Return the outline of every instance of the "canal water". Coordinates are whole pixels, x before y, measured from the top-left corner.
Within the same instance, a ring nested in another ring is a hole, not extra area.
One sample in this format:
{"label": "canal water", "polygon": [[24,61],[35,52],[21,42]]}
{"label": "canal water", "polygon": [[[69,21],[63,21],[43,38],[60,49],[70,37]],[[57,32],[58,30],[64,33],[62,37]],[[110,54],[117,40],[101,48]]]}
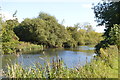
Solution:
{"label": "canal water", "polygon": [[79,46],[76,48],[70,48],[66,49],[60,48],[52,49],[52,48],[44,50],[45,51],[38,51],[24,52],[18,56],[17,56],[13,54],[9,55],[3,55],[2,58],[2,68],[5,68],[7,64],[10,64],[11,65],[15,63],[21,64],[22,66],[26,67],[30,66],[34,66],[34,64],[41,63],[39,64],[43,65],[47,62],[46,61],[52,62],[53,57],[55,59],[56,57],[63,60],[64,61],[64,65],[68,67],[68,68],[72,68],[85,65],[86,63],[87,61],[87,63],[91,62],[91,58],[92,60],[94,55],[95,55],[94,50],[94,48],[95,50],[94,45],[88,45],[90,46],[86,45],[88,46]]}

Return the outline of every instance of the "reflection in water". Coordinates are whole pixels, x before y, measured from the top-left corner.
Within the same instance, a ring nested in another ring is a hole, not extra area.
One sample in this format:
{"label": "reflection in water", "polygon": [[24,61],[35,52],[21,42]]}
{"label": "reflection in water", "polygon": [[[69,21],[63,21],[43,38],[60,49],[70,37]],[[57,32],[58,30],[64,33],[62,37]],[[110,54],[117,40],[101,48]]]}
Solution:
{"label": "reflection in water", "polygon": [[6,64],[12,64],[16,63],[21,64],[25,67],[30,66],[34,66],[34,64],[39,63],[42,65],[44,65],[45,61],[48,60],[51,62],[53,58],[56,58],[58,56],[62,59],[67,67],[71,68],[79,66],[82,66],[86,64],[86,56],[87,58],[87,62],[90,62],[93,57],[94,53],[94,48],[90,46],[80,46],[76,48],[64,49],[63,48],[57,49],[47,49],[43,51],[45,52],[41,51],[27,52],[26,54],[22,54],[18,57],[14,55],[4,55],[2,59],[3,65],[3,67],[5,70],[4,66],[5,68]]}

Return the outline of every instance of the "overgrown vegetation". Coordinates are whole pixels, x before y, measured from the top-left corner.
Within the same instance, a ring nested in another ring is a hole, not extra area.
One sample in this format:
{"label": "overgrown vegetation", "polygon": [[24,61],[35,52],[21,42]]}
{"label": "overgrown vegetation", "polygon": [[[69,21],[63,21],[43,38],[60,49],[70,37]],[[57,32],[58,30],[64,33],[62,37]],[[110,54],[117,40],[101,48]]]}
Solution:
{"label": "overgrown vegetation", "polygon": [[2,53],[5,54],[7,53],[10,54],[14,53],[17,54],[17,52],[20,52],[23,51],[21,52],[25,51],[23,52],[28,51],[39,50],[43,50],[43,46],[42,45],[32,44],[27,42],[13,41],[15,42],[11,41],[13,42],[6,42],[2,43]]}
{"label": "overgrown vegetation", "polygon": [[[78,45],[85,44],[93,44],[98,43],[101,39],[101,34],[98,33],[92,30],[91,31],[87,31],[89,28],[89,26],[87,30],[83,29],[79,29],[78,27],[70,27],[64,28],[66,27],[58,23],[57,19],[55,17],[45,13],[40,13],[38,17],[37,18],[29,19],[28,18],[26,19],[22,22],[16,27],[15,26],[14,30],[16,34],[20,39],[21,41],[25,41],[34,43],[44,45],[47,47],[55,47],[53,48],[60,47],[74,47]],[[96,34],[96,39],[93,39],[93,38]]]}
{"label": "overgrown vegetation", "polygon": [[10,53],[15,53],[21,51],[25,51],[38,49],[39,50],[43,50],[43,46],[41,45],[34,44],[22,42],[20,42],[18,37],[16,35],[13,30],[14,28],[15,27],[19,24],[17,20],[8,20],[5,22],[4,23],[1,19],[2,30],[1,28],[2,32],[1,33],[1,38],[2,38],[0,43],[2,43],[2,52],[3,54]]}
{"label": "overgrown vegetation", "polygon": [[63,61],[59,60],[61,59],[53,60],[53,62],[51,63],[50,64],[47,60],[46,66],[44,66],[44,67],[38,64],[34,64],[36,65],[33,67],[23,68],[23,66],[16,64],[12,65],[8,65],[7,68],[9,69],[5,72],[4,73],[5,76],[9,78],[118,78],[118,51],[116,46],[111,46],[111,47],[104,50],[105,49],[102,49],[101,54],[103,55],[107,54],[105,58],[105,56],[100,58],[101,57],[98,57],[95,59],[90,63],[86,65],[81,67],[77,67],[72,69],[70,69],[65,66],[64,67]]}
{"label": "overgrown vegetation", "polygon": [[93,9],[94,9],[94,13],[95,13],[96,20],[98,23],[98,25],[105,25],[106,29],[105,28],[105,32],[103,36],[104,36],[104,40],[102,40],[97,46],[96,44],[96,49],[97,53],[101,54],[99,52],[100,48],[105,48],[109,46],[110,45],[117,45],[119,52],[120,50],[120,1],[116,2],[110,1],[104,1],[101,3],[97,3],[99,4],[95,5]]}
{"label": "overgrown vegetation", "polygon": [[[84,26],[84,28],[82,29],[76,25],[73,27],[66,27],[61,24],[60,25],[55,17],[45,13],[40,13],[38,17],[36,18],[31,19],[27,18],[23,20],[20,24],[17,19],[12,20],[8,20],[4,22],[1,19],[2,27],[2,38],[3,46],[2,44],[3,52],[4,53],[16,53],[16,52],[21,50],[22,48],[22,45],[24,44],[24,49],[29,50],[34,47],[35,48],[42,50],[43,49],[42,46],[44,46],[44,48],[58,48],[62,47],[66,48],[75,47],[79,45],[97,44],[101,39],[102,41],[101,33],[98,33],[93,30],[91,25]],[[32,43],[26,46],[27,43],[25,43],[26,42]],[[22,43],[19,41],[22,41],[23,43]],[[19,47],[20,45],[21,47]],[[97,37],[94,37],[95,36]],[[33,45],[34,44],[36,45]]]}
{"label": "overgrown vegetation", "polygon": [[[91,29],[90,25],[85,26],[85,30],[81,28],[76,25],[73,27],[70,26],[65,28],[66,27],[61,24],[60,25],[55,17],[45,13],[40,13],[38,17],[36,18],[31,19],[27,18],[23,21],[20,23],[18,23],[17,19],[13,20],[9,20],[5,22],[1,22],[3,29],[2,27],[2,32],[0,36],[2,36],[3,48],[3,52],[6,53],[14,53],[18,50],[28,49],[29,50],[36,47],[42,49],[44,48],[42,46],[58,48],[56,47],[75,47],[79,45],[88,44],[96,44],[97,42],[96,48],[96,52],[99,56],[95,57],[95,58],[91,63],[81,67],[77,67],[73,69],[70,69],[65,66],[63,62],[59,59],[55,61],[54,62],[54,59],[52,64],[47,62],[45,67],[43,67],[36,63],[34,67],[30,67],[26,69],[22,66],[17,64],[7,66],[8,70],[4,72],[4,76],[11,78],[118,78],[118,53],[120,50],[120,2],[113,2],[109,1],[107,2],[99,3],[93,8],[98,25],[104,25],[105,23],[106,30],[105,28],[104,38],[102,39],[101,34],[95,32]],[[98,43],[101,39],[102,41],[100,43]],[[31,43],[26,43],[26,42],[30,42]],[[19,42],[22,41],[24,42]],[[113,45],[115,46],[110,46]]]}

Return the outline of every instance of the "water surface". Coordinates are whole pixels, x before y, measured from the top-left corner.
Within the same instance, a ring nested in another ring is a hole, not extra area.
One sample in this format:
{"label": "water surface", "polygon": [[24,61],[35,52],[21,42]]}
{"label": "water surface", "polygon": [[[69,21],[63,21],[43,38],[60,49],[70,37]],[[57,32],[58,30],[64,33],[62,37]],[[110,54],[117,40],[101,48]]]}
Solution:
{"label": "water surface", "polygon": [[20,56],[13,55],[15,54],[9,55],[3,55],[2,58],[2,65],[3,69],[7,64],[12,64],[16,63],[21,64],[25,67],[32,66],[34,66],[34,64],[39,63],[42,65],[45,65],[43,64],[47,61],[45,60],[52,62],[52,59],[58,57],[63,60],[65,65],[69,68],[77,67],[78,66],[82,66],[86,64],[86,62],[89,63],[93,57],[94,55],[94,49],[95,49],[93,45],[88,45],[90,46],[80,46],[76,48],[63,49],[63,48],[52,49],[52,48],[44,50],[45,51],[36,51],[28,52],[18,55]]}

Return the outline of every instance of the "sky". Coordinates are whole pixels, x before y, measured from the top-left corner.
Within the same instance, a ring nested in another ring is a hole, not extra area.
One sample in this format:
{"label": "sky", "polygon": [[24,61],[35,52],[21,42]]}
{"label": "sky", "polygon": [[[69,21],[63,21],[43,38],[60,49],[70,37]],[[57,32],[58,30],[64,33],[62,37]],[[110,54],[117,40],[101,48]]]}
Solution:
{"label": "sky", "polygon": [[82,24],[86,22],[90,23],[92,25],[96,32],[103,32],[104,30],[104,26],[100,27],[96,27],[97,23],[95,22],[94,13],[92,9],[91,10],[93,2],[95,4],[96,4],[101,1],[99,0],[0,0],[0,5],[2,10],[1,11],[6,17],[6,19],[11,19],[12,17],[12,13],[13,15],[16,10],[17,10],[17,14],[16,15],[19,21],[20,22],[24,20],[26,18],[34,18],[38,16],[40,12],[44,12],[49,14],[53,16],[55,16],[59,23],[63,23],[62,22],[64,19],[63,25],[68,26],[74,26],[74,24],[78,23]]}

